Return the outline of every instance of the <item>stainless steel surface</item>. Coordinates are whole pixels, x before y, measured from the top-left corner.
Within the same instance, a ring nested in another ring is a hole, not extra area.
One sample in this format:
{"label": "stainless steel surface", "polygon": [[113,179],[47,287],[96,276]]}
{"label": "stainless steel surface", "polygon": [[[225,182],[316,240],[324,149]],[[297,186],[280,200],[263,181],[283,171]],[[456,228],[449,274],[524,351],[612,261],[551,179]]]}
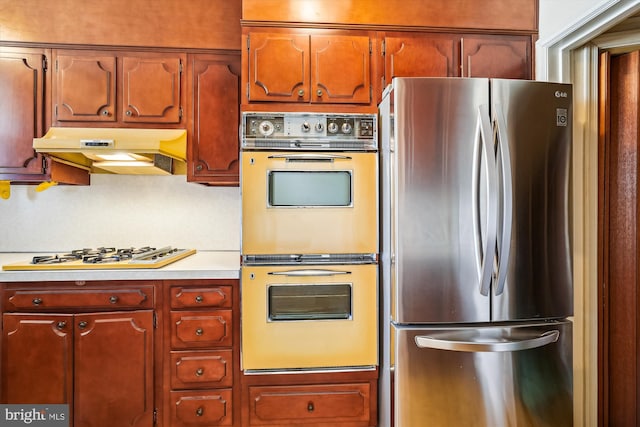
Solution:
{"label": "stainless steel surface", "polygon": [[573,298],[569,193],[571,145],[571,85],[513,80],[422,78],[395,78],[380,103],[381,167],[381,240],[382,318],[391,320],[382,324],[379,426],[409,427],[465,425],[482,426],[572,426],[572,348],[571,323],[563,319],[573,314]]}
{"label": "stainless steel surface", "polygon": [[502,225],[499,230],[499,269],[492,309],[492,320],[528,319],[569,316],[573,314],[573,288],[570,225],[569,183],[570,179],[572,94],[571,85],[511,80],[492,80],[492,110],[498,126],[500,154],[498,166],[503,176],[508,177],[510,167],[512,172],[511,179],[505,178],[502,190],[504,197]]}
{"label": "stainless steel surface", "polygon": [[[396,357],[394,369],[395,403],[395,427],[442,427],[461,426],[492,427],[514,426],[523,427],[557,426],[561,427],[572,426],[572,324],[568,321],[547,323],[538,323],[513,326],[492,326],[455,329],[426,329],[392,326]],[[485,334],[494,337],[501,336],[504,343],[519,335],[545,336],[549,332],[558,334],[558,340],[539,347],[517,351],[453,351],[417,347],[416,340],[423,335],[432,336],[436,334],[455,334],[480,337]]]}
{"label": "stainless steel surface", "polygon": [[308,150],[338,150],[373,151],[377,150],[377,114],[341,114],[276,112],[272,113],[258,112],[245,112],[242,117],[241,136],[241,146],[243,150],[252,149],[262,149],[289,150],[293,149]]}
{"label": "stainless steel surface", "polygon": [[[394,80],[394,89],[387,102],[394,102],[393,135],[388,120],[382,117],[383,162],[388,169],[389,193],[383,198],[383,212],[391,223],[389,247],[391,262],[392,316],[398,323],[475,322],[567,317],[572,314],[571,242],[569,228],[569,180],[571,141],[570,121],[558,126],[561,110],[571,117],[571,93],[569,85],[512,80],[407,78]],[[385,209],[385,198],[390,198]]]}

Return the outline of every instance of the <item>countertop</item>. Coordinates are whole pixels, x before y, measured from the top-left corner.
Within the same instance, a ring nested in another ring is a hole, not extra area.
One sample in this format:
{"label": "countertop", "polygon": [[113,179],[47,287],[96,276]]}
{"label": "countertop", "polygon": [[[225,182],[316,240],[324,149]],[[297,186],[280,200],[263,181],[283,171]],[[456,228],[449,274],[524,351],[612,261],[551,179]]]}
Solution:
{"label": "countertop", "polygon": [[[83,281],[100,280],[151,280],[182,279],[238,279],[240,267],[240,253],[236,251],[197,251],[196,253],[161,268],[153,269],[129,269],[89,270],[56,270],[34,271],[10,271],[0,270],[0,282],[58,281],[74,281],[79,280]],[[35,255],[43,255],[47,253],[0,253],[0,266],[32,259]]]}

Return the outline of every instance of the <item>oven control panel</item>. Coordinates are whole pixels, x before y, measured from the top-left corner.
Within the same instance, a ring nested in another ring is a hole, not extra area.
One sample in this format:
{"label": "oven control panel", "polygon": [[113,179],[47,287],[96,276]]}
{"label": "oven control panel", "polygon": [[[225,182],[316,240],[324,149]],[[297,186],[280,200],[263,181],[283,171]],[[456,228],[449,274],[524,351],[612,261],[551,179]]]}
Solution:
{"label": "oven control panel", "polygon": [[368,151],[377,149],[377,114],[335,114],[313,113],[267,113],[245,112],[242,119],[241,140],[243,149],[258,149],[262,148],[285,149],[325,149],[364,150]]}

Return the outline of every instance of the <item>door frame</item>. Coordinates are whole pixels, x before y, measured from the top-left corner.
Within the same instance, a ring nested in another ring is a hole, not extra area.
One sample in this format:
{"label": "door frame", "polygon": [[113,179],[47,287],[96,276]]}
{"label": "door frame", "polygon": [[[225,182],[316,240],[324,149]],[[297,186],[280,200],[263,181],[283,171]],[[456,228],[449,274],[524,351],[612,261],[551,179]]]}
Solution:
{"label": "door frame", "polygon": [[598,162],[599,158],[598,109],[599,55],[601,50],[621,52],[640,48],[640,34],[636,31],[606,32],[611,28],[640,12],[640,0],[609,0],[592,9],[558,35],[548,39],[540,40],[536,43],[536,80],[574,83],[574,108],[572,190],[574,273],[574,425],[596,427],[598,420],[598,266]]}

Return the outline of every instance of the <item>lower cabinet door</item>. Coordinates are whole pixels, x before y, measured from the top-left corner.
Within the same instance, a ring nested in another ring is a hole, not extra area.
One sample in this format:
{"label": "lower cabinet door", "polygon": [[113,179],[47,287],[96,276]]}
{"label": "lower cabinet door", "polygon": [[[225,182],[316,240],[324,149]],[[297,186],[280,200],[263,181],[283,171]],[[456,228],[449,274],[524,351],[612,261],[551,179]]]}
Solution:
{"label": "lower cabinet door", "polygon": [[177,391],[171,392],[171,427],[206,426],[230,426],[233,424],[232,409],[232,393],[231,389],[225,389],[223,390],[205,390],[193,392],[186,392]]}
{"label": "lower cabinet door", "polygon": [[370,411],[370,385],[367,383],[356,384],[303,385],[299,386],[263,386],[249,387],[249,418],[251,426],[274,425],[323,425],[331,426],[343,424],[353,426],[360,425],[365,426],[369,425]]}

